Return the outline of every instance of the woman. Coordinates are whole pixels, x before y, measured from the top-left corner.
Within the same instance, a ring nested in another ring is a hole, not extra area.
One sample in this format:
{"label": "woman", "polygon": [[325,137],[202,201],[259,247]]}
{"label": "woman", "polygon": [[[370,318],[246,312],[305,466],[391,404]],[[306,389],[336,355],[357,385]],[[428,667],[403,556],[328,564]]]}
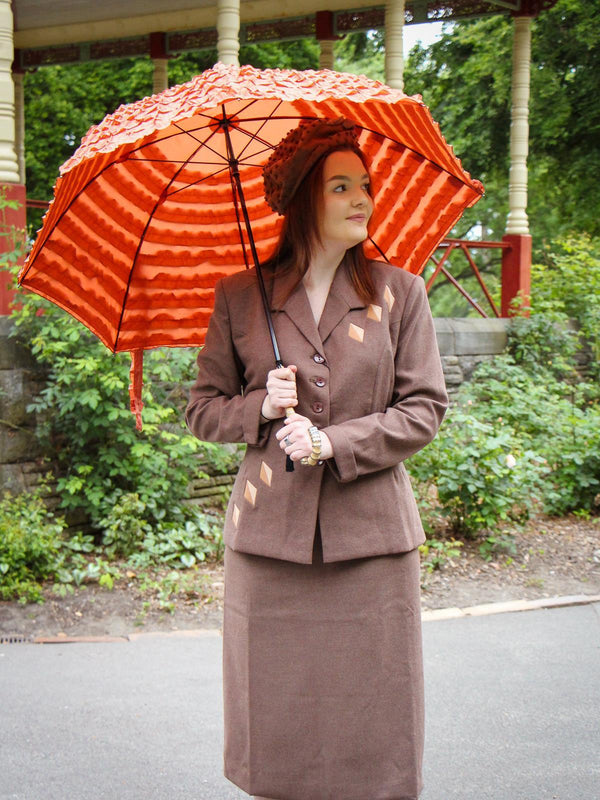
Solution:
{"label": "woman", "polygon": [[[265,266],[270,303],[284,368],[272,369],[272,353],[254,270],[227,278],[216,287],[215,306],[186,415],[190,430],[202,440],[245,442],[247,446],[226,515],[224,652],[225,776],[254,797],[281,800],[413,800],[422,788],[423,701],[418,548],[425,538],[403,461],[433,439],[448,403],[423,280],[400,269],[365,259],[362,249],[373,208],[368,175],[353,123],[341,119],[308,121],[292,131],[275,150],[264,170],[266,200],[285,220],[275,255]],[[293,472],[286,471],[284,453],[296,464]]]}

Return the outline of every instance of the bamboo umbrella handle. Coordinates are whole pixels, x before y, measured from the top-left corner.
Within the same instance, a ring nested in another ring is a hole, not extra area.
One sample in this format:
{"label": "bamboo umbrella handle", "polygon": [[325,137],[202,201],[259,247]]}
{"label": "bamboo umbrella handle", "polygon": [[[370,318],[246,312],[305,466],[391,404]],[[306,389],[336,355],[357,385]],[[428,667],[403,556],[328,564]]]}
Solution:
{"label": "bamboo umbrella handle", "polygon": [[[286,472],[294,472],[294,464],[289,455],[286,455]],[[287,407],[285,410],[285,415],[287,419],[295,413],[295,409],[292,407]]]}

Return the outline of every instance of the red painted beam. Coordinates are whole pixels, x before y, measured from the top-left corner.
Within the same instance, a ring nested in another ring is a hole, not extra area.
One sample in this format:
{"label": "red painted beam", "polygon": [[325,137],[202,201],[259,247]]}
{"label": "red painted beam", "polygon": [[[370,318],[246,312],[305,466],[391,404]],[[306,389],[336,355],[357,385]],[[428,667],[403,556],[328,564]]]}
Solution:
{"label": "red painted beam", "polygon": [[[18,208],[12,208],[6,207],[0,210],[0,260],[2,255],[12,252],[20,241],[24,239],[26,228],[26,212],[25,205],[26,201],[25,186],[18,184],[4,184],[0,189],[5,193],[6,201],[16,201]],[[0,270],[0,315],[5,316],[10,313],[10,305],[14,297],[14,292],[10,287],[13,279],[11,274],[5,268]]]}

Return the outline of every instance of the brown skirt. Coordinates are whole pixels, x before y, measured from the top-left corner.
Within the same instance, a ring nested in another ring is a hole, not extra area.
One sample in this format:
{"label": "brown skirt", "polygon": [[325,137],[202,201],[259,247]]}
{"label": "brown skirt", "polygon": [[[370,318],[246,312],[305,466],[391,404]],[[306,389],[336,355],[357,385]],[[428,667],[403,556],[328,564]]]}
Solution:
{"label": "brown skirt", "polygon": [[418,551],[323,564],[320,539],[317,533],[312,564],[301,564],[225,550],[224,668],[225,776],[247,793],[282,800],[417,800],[422,787],[423,719],[423,682]]}

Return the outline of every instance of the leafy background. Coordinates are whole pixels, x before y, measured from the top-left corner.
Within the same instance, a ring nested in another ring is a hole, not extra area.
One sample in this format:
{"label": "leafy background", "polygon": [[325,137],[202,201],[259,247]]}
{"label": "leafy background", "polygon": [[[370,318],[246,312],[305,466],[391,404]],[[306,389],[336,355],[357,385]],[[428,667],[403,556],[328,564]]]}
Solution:
{"label": "leafy background", "polygon": [[[531,317],[512,321],[509,351],[491,364],[483,364],[458,395],[436,441],[408,462],[430,538],[426,557],[432,569],[456,551],[455,537],[507,536],[532,513],[596,515],[600,493],[600,270],[599,109],[596,78],[600,72],[600,0],[560,0],[533,22],[529,208],[534,250]],[[215,471],[228,472],[235,456],[216,445],[200,443],[187,433],[182,420],[187,388],[194,374],[194,353],[184,350],[154,351],[146,358],[145,431],[137,435],[124,402],[129,381],[127,357],[110,355],[85,329],[58,309],[33,296],[25,296],[13,313],[19,336],[28,344],[45,376],[45,387],[30,408],[38,418],[37,433],[46,450],[54,454],[60,508],[49,514],[42,485],[33,495],[4,498],[0,504],[0,597],[39,601],[44,580],[62,594],[87,581],[98,581],[109,589],[122,574],[135,570],[147,581],[154,580],[152,570],[165,567],[165,606],[188,569],[222,554],[219,509],[199,509],[187,503],[188,481],[208,463]],[[446,25],[438,42],[413,48],[405,68],[406,92],[421,94],[466,167],[487,186],[487,197],[466,213],[454,233],[464,237],[502,238],[507,213],[512,25],[509,18],[501,15]],[[152,66],[148,58],[47,67],[25,76],[27,178],[28,196],[49,199],[56,174],[88,128],[117,106],[151,93]],[[384,41],[381,31],[351,34],[335,44],[336,68],[384,78]],[[319,47],[311,40],[242,47],[240,62],[263,67],[317,68]],[[215,52],[180,55],[169,62],[170,83],[181,83],[215,62]],[[434,315],[458,316],[470,313],[458,294],[437,282],[430,296]],[[477,261],[497,293],[499,285],[497,261],[481,253]],[[478,290],[458,261],[452,269],[476,297]],[[30,211],[30,236],[42,220],[39,212]],[[85,519],[87,527],[66,527],[76,519]]]}

